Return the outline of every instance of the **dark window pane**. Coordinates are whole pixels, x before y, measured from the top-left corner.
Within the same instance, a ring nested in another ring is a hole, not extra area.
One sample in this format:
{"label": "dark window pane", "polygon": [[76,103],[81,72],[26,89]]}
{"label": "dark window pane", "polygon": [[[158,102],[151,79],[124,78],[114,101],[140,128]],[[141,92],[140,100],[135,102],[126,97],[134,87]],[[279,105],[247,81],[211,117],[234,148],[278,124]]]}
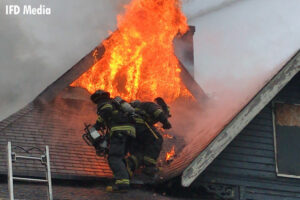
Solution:
{"label": "dark window pane", "polygon": [[276,133],[277,159],[278,173],[283,174],[300,176],[300,106],[284,104],[277,103],[275,108],[276,126]]}

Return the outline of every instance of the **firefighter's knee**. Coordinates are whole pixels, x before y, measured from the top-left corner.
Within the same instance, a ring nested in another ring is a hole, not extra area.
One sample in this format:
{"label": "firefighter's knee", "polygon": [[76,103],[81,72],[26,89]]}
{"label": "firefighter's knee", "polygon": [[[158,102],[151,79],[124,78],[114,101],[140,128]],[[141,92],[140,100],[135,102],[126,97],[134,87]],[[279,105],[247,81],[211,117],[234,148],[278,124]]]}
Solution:
{"label": "firefighter's knee", "polygon": [[152,157],[148,156],[144,156],[144,164],[147,166],[156,166],[157,162],[156,159],[155,159]]}
{"label": "firefighter's knee", "polygon": [[109,153],[109,157],[121,157],[125,156],[126,137],[126,136],[121,133],[120,134],[116,134],[111,137]]}
{"label": "firefighter's knee", "polygon": [[108,156],[108,162],[110,166],[114,166],[118,165],[120,161],[122,158],[121,157],[112,155],[113,156],[109,155],[111,156]]}
{"label": "firefighter's knee", "polygon": [[134,170],[138,169],[139,166],[141,162],[138,158],[139,157],[134,156],[136,155],[132,155],[128,157],[127,160],[129,162],[127,162],[132,170],[134,171]]}

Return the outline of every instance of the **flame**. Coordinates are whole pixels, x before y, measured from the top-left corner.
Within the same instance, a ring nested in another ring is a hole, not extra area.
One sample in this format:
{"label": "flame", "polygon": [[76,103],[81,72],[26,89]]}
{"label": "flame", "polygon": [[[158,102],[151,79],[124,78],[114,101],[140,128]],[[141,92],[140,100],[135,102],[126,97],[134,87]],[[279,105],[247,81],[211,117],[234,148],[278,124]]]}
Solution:
{"label": "flame", "polygon": [[168,161],[172,159],[173,157],[174,159],[175,153],[175,146],[173,145],[170,151],[166,153],[165,160]]}
{"label": "flame", "polygon": [[164,136],[162,137],[169,139],[173,139],[174,137],[173,136],[166,133],[162,135]]}
{"label": "flame", "polygon": [[[151,101],[155,97],[159,96],[164,98],[167,102],[171,102],[180,97],[193,97],[182,82],[180,76],[181,69],[178,61],[174,53],[173,44],[173,39],[178,33],[183,34],[188,30],[187,21],[180,9],[181,3],[177,0],[133,0],[125,7],[126,11],[124,15],[118,15],[117,19],[118,23],[118,29],[114,32],[102,43],[105,48],[105,52],[101,59],[96,62],[91,68],[71,84],[70,86],[86,88],[91,94],[98,89],[106,90],[111,93],[111,96],[119,96],[128,101],[135,99],[139,99],[143,101]],[[94,56],[99,52],[94,52]]]}

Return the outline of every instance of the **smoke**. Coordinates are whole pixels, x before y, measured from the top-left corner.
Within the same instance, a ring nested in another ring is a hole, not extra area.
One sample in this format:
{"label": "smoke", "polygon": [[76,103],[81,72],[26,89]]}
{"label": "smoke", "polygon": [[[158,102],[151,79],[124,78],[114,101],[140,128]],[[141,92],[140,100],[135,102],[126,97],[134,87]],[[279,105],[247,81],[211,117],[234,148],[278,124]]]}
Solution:
{"label": "smoke", "polygon": [[22,33],[22,30],[17,20],[12,18],[6,19],[2,17],[0,19],[1,44],[0,53],[0,64],[1,68],[0,79],[0,98],[1,96],[0,105],[0,119],[17,110],[27,102],[30,95],[29,93],[36,94],[40,86],[40,81],[44,79],[49,71],[41,66],[46,66],[42,58],[38,54],[35,47],[39,45],[38,41],[33,40]]}
{"label": "smoke", "polygon": [[[254,0],[250,1],[242,1],[230,5],[211,13],[190,19],[190,24],[196,26],[196,31],[194,37],[194,54],[195,62],[194,75],[196,80],[208,96],[208,100],[199,106],[191,106],[193,105],[182,106],[174,105],[173,110],[174,119],[171,119],[176,129],[176,134],[184,136],[186,143],[191,145],[187,145],[184,150],[187,154],[193,148],[203,149],[226,125],[278,71],[300,47],[300,26],[297,20],[299,17],[300,2],[292,0],[288,2],[280,0],[269,1]],[[189,1],[195,5],[197,1]]]}
{"label": "smoke", "polygon": [[[198,146],[204,145],[211,141],[232,119],[251,99],[263,86],[263,81],[260,80],[268,81],[271,77],[260,76],[262,77],[256,77],[259,83],[254,85],[252,80],[245,80],[244,84],[247,85],[247,88],[238,85],[234,86],[215,82],[215,89],[214,93],[208,93],[207,98],[199,103],[195,102],[181,102],[173,104],[171,107],[172,118],[170,120],[174,128],[174,135],[181,136],[184,138],[186,144],[190,144],[198,141]],[[275,74],[275,70],[270,73]]]}
{"label": "smoke", "polygon": [[192,20],[203,16],[209,14],[213,12],[216,12],[226,7],[238,2],[241,2],[241,0],[204,0],[200,1],[194,0],[183,0],[183,10],[186,14],[187,18],[188,16],[189,21],[193,21]]}
{"label": "smoke", "polygon": [[270,70],[277,69],[291,56],[299,49],[300,45],[300,37],[299,39],[300,26],[296,19],[299,15],[297,11],[300,6],[300,2],[294,0],[287,2],[281,0],[269,1],[245,1],[237,3],[205,16],[194,19],[190,23],[196,26],[196,30],[194,39],[195,61],[195,78],[208,93],[214,92],[216,86],[213,82],[218,82],[224,84],[229,87],[235,87],[235,86],[247,88],[243,80],[253,80],[251,84],[256,84],[256,77],[266,76],[270,76]]}
{"label": "smoke", "polygon": [[[130,0],[105,0],[101,1],[93,0],[86,1],[76,0],[66,0],[62,1],[56,0],[51,1],[33,0],[22,1],[20,0],[5,0],[0,2],[0,29],[1,33],[0,42],[0,85],[0,120],[17,111],[32,100],[46,87],[54,81],[109,35],[109,31],[113,31],[116,27],[116,15],[123,11],[123,5]],[[24,4],[35,6],[43,4],[51,8],[51,16],[7,16],[4,9],[6,4],[16,4],[21,6]]]}

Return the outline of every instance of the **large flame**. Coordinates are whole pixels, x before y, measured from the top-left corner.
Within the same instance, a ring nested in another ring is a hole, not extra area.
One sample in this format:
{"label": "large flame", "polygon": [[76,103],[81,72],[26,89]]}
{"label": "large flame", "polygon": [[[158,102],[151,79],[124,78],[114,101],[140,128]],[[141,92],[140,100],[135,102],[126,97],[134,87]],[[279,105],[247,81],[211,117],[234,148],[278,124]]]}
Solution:
{"label": "large flame", "polygon": [[125,6],[126,10],[125,15],[118,15],[118,27],[117,31],[113,32],[110,37],[103,42],[105,48],[105,52],[102,58],[98,61],[86,72],[70,85],[72,86],[86,88],[91,94],[98,89],[102,89],[110,92],[112,96],[120,96],[126,100],[138,99],[143,100],[153,100],[153,98],[158,96],[163,97],[168,103],[179,97],[191,96],[190,92],[185,87],[180,78],[180,74],[181,70],[173,48],[173,39],[178,33],[183,34],[188,30],[186,17],[181,13],[179,0],[132,0],[130,4]]}

